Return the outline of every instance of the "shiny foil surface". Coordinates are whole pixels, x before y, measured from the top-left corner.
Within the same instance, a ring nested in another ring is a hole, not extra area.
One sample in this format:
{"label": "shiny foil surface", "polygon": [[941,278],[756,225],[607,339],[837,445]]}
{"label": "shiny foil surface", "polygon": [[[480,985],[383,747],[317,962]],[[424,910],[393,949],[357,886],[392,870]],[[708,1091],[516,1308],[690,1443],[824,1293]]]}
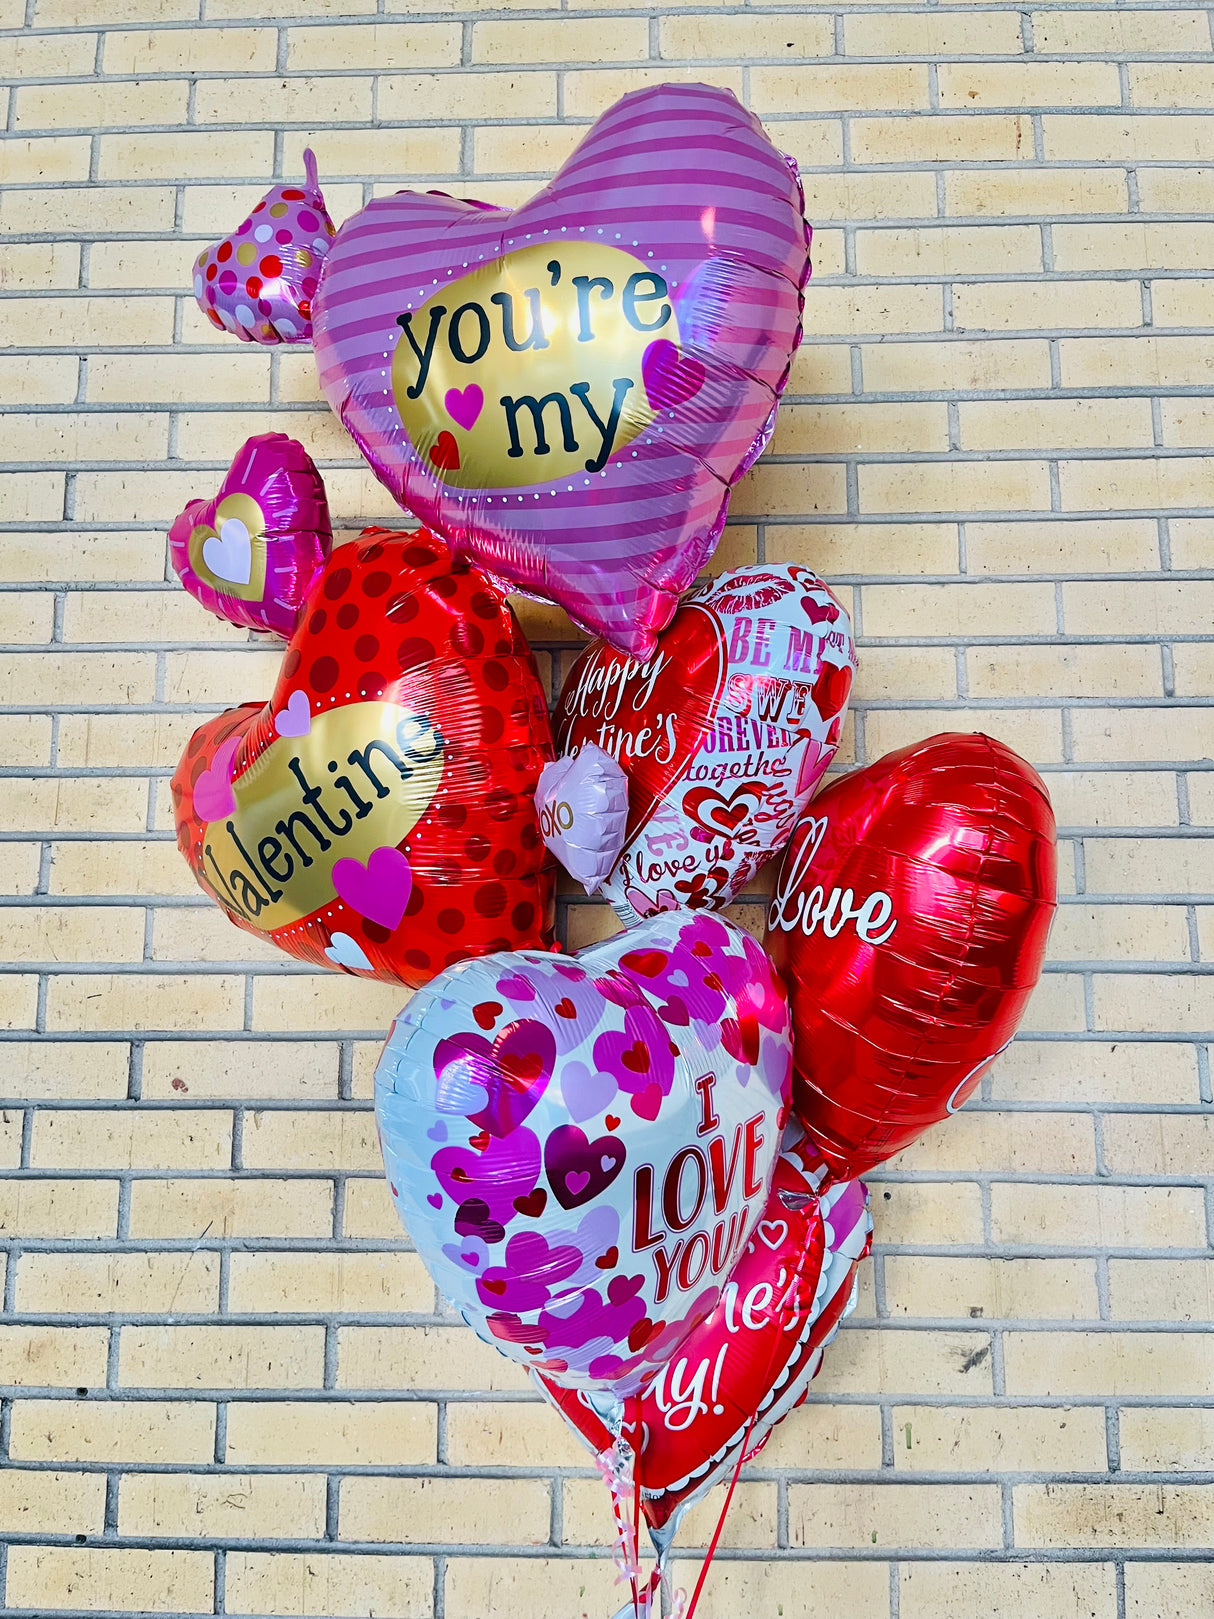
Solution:
{"label": "shiny foil surface", "polygon": [[540,773],[553,754],[547,707],[532,655],[506,599],[473,568],[453,562],[446,544],[434,535],[371,531],[333,553],[309,594],[269,702],[228,711],[196,730],[172,781],[179,846],[200,884],[238,926],[265,936],[301,961],[416,987],[465,957],[552,943],[556,866],[541,839],[534,797]]}
{"label": "shiny foil surface", "polygon": [[332,536],[326,493],[321,475],[303,445],[281,433],[267,433],[246,440],[212,500],[193,500],[173,523],[169,534],[171,563],[185,590],[220,620],[287,638],[295,627],[302,603],[331,550]]}
{"label": "shiny foil surface", "polygon": [[233,233],[200,253],[193,267],[193,291],[200,309],[213,326],[234,334],[242,341],[268,345],[309,343],[312,339],[313,303],[323,265],[336,232],[319,187],[315,158],[311,150],[304,150],[305,178],[303,184],[285,182],[270,189]]}
{"label": "shiny foil surface", "polygon": [[459,964],[412,999],[395,1022],[376,1071],[376,1112],[390,1189],[407,1230],[440,1289],[486,1342],[561,1385],[623,1397],[634,1394],[712,1311],[765,1206],[786,1115],[791,1052],[785,994],[765,954],[748,933],[718,917],[679,911],[656,918],[574,955],[515,952]]}
{"label": "shiny foil surface", "polygon": [[852,1177],[883,1161],[965,1103],[993,1058],[1011,1041],[1040,974],[1056,898],[1055,825],[1048,794],[1039,775],[1004,744],[979,734],[943,734],[895,752],[833,784],[813,802],[785,852],[769,914],[766,945],[789,984],[795,1036],[794,1110],[838,1176]]}
{"label": "shiny foil surface", "polygon": [[693,592],[658,638],[652,657],[639,663],[598,640],[587,647],[569,671],[556,707],[557,749],[575,758],[592,745],[617,758],[628,780],[628,816],[623,845],[611,864],[601,890],[626,924],[673,907],[722,909],[748,884],[762,865],[784,846],[836,752],[857,659],[848,615],[819,577],[798,564],[763,565],[727,571]]}
{"label": "shiny foil surface", "polygon": [[[822,1352],[853,1303],[854,1271],[868,1251],[872,1226],[862,1182],[834,1182],[818,1197],[824,1167],[813,1145],[803,1137],[784,1145],[765,1210],[712,1315],[696,1327],[644,1391],[639,1413],[625,1409],[623,1437],[640,1447],[636,1465],[644,1516],[660,1540],[674,1534],[685,1511],[733,1471],[742,1447],[748,1457],[760,1450],[779,1421],[802,1400],[822,1361]],[[584,1397],[538,1377],[540,1387],[596,1453],[608,1450],[614,1436]]]}
{"label": "shiny foil surface", "polygon": [[579,625],[642,658],[715,547],[733,486],[766,446],[800,333],[810,234],[796,170],[728,90],[690,84],[656,86],[626,96],[604,114],[547,186],[514,211],[407,189],[377,198],[342,226],[327,258],[315,301],[314,338],[321,385],[333,409],[393,497],[500,581],[563,606]]}

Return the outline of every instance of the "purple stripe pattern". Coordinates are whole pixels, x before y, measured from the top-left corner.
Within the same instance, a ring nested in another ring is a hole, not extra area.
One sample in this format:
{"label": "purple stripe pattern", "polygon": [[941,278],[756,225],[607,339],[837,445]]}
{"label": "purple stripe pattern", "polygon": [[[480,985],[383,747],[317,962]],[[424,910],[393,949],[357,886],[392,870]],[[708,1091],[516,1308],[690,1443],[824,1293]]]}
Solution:
{"label": "purple stripe pattern", "polygon": [[[507,588],[560,603],[580,626],[643,659],[720,538],[732,486],[765,448],[799,336],[810,236],[797,172],[730,92],[702,85],[665,85],[628,95],[601,117],[548,187],[515,211],[407,190],[373,201],[340,229],[327,258],[314,303],[314,341],[322,387],[334,410],[393,497]],[[552,380],[565,352],[575,369]],[[522,279],[510,267],[528,250]],[[613,387],[621,400],[612,429]]]}

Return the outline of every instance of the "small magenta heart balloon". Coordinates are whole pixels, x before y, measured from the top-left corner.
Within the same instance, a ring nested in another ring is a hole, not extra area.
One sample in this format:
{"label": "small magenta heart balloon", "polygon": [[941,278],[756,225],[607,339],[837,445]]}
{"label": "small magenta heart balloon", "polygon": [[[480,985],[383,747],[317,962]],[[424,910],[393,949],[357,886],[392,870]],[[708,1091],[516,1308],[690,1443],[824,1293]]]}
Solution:
{"label": "small magenta heart balloon", "polygon": [[287,637],[294,631],[301,605],[330,552],[332,540],[326,493],[319,472],[301,444],[278,432],[249,438],[238,453],[213,499],[192,501],[172,525],[169,533],[171,561],[185,589],[213,614],[226,622]]}
{"label": "small magenta heart balloon", "polygon": [[630,94],[601,117],[548,187],[514,211],[409,190],[376,199],[342,227],[332,247],[315,301],[315,344],[322,387],[330,403],[393,496],[500,581],[563,605],[577,622],[629,654],[644,657],[711,553],[724,524],[730,489],[766,445],[799,335],[809,238],[796,171],[729,91],[694,84],[660,86]]}
{"label": "small magenta heart balloon", "polygon": [[1040,974],[1056,898],[1055,824],[1048,794],[1037,773],[1005,745],[981,734],[942,734],[891,754],[835,783],[814,801],[787,848],[770,909],[767,944],[789,983],[795,1029],[794,1109],[838,1176],[863,1174],[962,1106],[995,1056],[1011,1041]]}
{"label": "small magenta heart balloon", "polygon": [[784,846],[836,751],[856,662],[849,617],[819,578],[800,565],[760,566],[726,572],[693,594],[659,637],[654,655],[642,665],[597,641],[573,664],[557,704],[557,745],[564,754],[577,756],[592,744],[616,756],[629,781],[629,810],[624,842],[601,889],[626,923],[674,906],[720,908],[742,890],[765,861]]}
{"label": "small magenta heart balloon", "polygon": [[[718,1303],[723,1285],[763,1211],[786,1112],[789,1042],[784,992],[763,950],[745,932],[717,917],[682,912],[658,918],[574,956],[517,951],[460,964],[414,997],[394,1025],[375,1074],[377,1122],[391,1191],[411,1237],[439,1287],[480,1335],[511,1357],[570,1387],[633,1394]],[[754,1031],[744,1052],[725,1036],[729,1024]]]}

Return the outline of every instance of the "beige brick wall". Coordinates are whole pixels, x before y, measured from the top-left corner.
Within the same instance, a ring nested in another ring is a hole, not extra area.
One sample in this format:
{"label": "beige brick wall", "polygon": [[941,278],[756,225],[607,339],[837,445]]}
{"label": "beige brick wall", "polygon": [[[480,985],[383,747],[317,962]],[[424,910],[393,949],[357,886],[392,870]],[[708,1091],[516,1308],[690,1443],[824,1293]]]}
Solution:
{"label": "beige brick wall", "polygon": [[[745,1476],[701,1618],[1196,1619],[1214,1612],[1214,1126],[1208,1049],[1214,1026],[1214,50],[1207,5],[841,2],[834,6],[501,1],[302,0],[259,15],[256,0],[0,0],[0,457],[0,949],[0,1250],[0,1579],[7,1612],[524,1618],[612,1613],[608,1510],[585,1456],[512,1368],[450,1320],[396,1222],[378,1175],[370,1099],[376,1043],[400,999],[392,989],[306,974],[207,910],[174,849],[166,780],[193,724],[222,705],[267,693],[277,655],[205,617],[166,575],[164,528],[188,497],[210,493],[239,442],[261,429],[293,431],[322,461],[343,538],[394,510],[318,398],[310,356],[219,343],[186,291],[189,260],[314,145],[335,217],[404,182],[510,202],[526,197],[614,96],[662,78],[704,78],[735,89],[801,163],[816,243],[806,331],[772,451],[739,489],[717,564],[794,559],[817,567],[851,603],[863,657],[843,757],[850,764],[945,727],[986,727],[1044,770],[1059,808],[1062,908],[1028,1026],[965,1114],[873,1178],[876,1256],[814,1393]],[[555,684],[577,644],[559,613],[521,609]],[[561,930],[573,946],[603,934],[607,917],[569,895]],[[703,1545],[715,1512],[699,1508],[683,1539]]]}

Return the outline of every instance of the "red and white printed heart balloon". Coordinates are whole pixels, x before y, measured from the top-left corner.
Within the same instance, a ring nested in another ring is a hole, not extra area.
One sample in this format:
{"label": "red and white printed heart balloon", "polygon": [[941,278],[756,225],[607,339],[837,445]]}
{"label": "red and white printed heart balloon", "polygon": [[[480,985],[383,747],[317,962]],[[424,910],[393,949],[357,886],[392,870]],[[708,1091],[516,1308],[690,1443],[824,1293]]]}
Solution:
{"label": "red and white printed heart balloon", "polygon": [[981,734],[942,734],[893,753],[835,783],[816,799],[787,848],[769,913],[767,947],[789,984],[795,1036],[794,1110],[837,1176],[854,1177],[886,1159],[962,1106],[992,1060],[1012,1039],[1040,974],[1056,898],[1055,824],[1048,793],[1036,772],[1005,745]]}
{"label": "red and white printed heart balloon", "polygon": [[576,660],[557,703],[557,749],[572,756],[592,743],[617,758],[629,781],[629,811],[624,844],[601,889],[626,923],[673,907],[719,908],[728,904],[790,836],[837,749],[856,663],[849,615],[817,576],[797,564],[756,566],[726,572],[691,595],[659,638],[653,656],[642,665],[597,640]]}

